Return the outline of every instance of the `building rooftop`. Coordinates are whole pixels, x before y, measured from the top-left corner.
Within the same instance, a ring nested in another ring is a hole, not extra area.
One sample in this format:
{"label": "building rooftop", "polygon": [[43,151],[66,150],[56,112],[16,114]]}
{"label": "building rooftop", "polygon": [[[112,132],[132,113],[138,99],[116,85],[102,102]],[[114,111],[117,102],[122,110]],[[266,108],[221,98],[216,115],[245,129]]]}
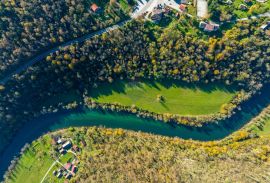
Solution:
{"label": "building rooftop", "polygon": [[95,3],[90,6],[92,7],[90,7],[93,12],[97,12],[99,9],[99,8]]}

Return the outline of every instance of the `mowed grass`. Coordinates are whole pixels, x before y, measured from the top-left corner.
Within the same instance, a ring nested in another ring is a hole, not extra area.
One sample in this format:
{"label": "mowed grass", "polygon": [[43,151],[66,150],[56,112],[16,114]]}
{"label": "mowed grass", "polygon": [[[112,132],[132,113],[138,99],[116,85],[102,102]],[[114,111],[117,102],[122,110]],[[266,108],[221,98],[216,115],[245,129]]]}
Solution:
{"label": "mowed grass", "polygon": [[[97,88],[92,90],[90,94],[91,97],[98,102],[103,103],[119,103],[123,105],[128,106],[134,105],[142,109],[147,110],[158,113],[168,113],[184,115],[202,115],[216,113],[220,111],[222,104],[227,103],[232,99],[236,92],[234,89],[227,88],[223,86],[217,85],[210,85],[201,86],[189,84],[188,85],[177,81],[172,81],[164,80],[162,81],[147,81],[141,82],[116,81],[112,84],[107,83],[101,84]],[[157,99],[158,94],[164,97],[164,102],[159,102]]]}
{"label": "mowed grass", "polygon": [[42,141],[39,140],[38,142],[33,142],[30,149],[29,149],[23,154],[15,168],[10,179],[9,178],[7,182],[21,183],[40,182],[47,171],[53,163],[55,161],[50,157],[49,153],[50,145],[48,136],[44,136]]}

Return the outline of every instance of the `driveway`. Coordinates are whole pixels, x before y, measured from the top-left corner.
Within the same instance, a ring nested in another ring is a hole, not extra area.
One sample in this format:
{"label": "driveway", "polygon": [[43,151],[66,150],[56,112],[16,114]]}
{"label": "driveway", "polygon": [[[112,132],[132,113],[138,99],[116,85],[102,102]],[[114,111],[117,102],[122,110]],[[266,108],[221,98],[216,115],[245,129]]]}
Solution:
{"label": "driveway", "polygon": [[202,18],[206,18],[208,14],[208,4],[206,0],[197,0],[197,17]]}

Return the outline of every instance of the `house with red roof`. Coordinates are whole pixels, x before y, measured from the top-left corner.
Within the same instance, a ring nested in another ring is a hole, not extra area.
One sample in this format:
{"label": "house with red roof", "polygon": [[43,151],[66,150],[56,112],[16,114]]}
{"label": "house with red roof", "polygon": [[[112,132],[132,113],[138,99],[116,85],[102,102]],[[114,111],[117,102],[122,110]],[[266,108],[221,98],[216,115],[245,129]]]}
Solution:
{"label": "house with red roof", "polygon": [[199,24],[199,28],[200,28],[207,32],[217,31],[219,28],[219,24],[218,24],[211,22],[207,23],[203,21],[202,20]]}
{"label": "house with red roof", "polygon": [[186,10],[186,7],[188,7],[184,4],[180,4],[179,9],[183,12],[187,11]]}
{"label": "house with red roof", "polygon": [[66,170],[70,170],[72,165],[71,163],[66,163],[64,167]]}
{"label": "house with red roof", "polygon": [[101,10],[101,8],[97,6],[98,5],[94,3],[94,5],[93,3],[90,7],[91,11],[95,13],[99,13]]}

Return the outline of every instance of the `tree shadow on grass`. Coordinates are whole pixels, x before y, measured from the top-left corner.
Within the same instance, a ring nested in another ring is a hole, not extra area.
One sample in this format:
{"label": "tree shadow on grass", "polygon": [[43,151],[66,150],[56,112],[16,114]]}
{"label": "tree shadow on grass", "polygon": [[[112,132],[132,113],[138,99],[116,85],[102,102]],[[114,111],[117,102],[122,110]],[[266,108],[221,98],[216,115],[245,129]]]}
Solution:
{"label": "tree shadow on grass", "polygon": [[168,111],[169,111],[169,107],[164,103],[166,102],[160,102],[161,105]]}
{"label": "tree shadow on grass", "polygon": [[200,90],[204,92],[210,93],[219,90],[223,91],[227,93],[233,93],[237,91],[237,87],[235,86],[226,86],[225,84],[219,83],[211,83],[207,84],[197,83],[195,84],[191,83],[187,83],[182,81],[170,79],[151,80],[147,79],[140,79],[135,81],[125,80],[116,80],[112,83],[99,83],[99,87],[90,89],[90,96],[94,98],[98,98],[101,96],[108,96],[114,94],[112,93],[127,94],[126,89],[127,87],[132,88],[139,88],[144,91],[147,92],[144,86],[145,85],[151,88],[154,88],[160,91],[162,91],[161,90],[160,86],[165,88],[168,89],[172,87],[176,88],[180,88],[189,89],[193,91]]}

